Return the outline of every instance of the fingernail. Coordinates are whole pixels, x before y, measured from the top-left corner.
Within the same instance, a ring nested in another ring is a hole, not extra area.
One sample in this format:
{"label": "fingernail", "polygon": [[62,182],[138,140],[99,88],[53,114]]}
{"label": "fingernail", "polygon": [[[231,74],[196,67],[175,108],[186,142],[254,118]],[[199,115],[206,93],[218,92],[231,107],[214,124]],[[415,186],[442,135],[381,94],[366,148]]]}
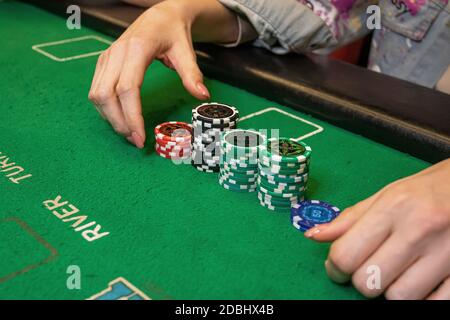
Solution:
{"label": "fingernail", "polygon": [[208,90],[204,85],[203,83],[198,83],[197,86],[198,91],[204,96],[204,97],[209,99],[210,98],[210,94]]}
{"label": "fingernail", "polygon": [[133,131],[131,136],[137,148],[142,149],[144,146],[144,142],[141,136],[135,132],[134,133]]}
{"label": "fingernail", "polygon": [[304,233],[304,236],[308,238],[312,238],[321,231],[320,227],[315,227],[310,229]]}

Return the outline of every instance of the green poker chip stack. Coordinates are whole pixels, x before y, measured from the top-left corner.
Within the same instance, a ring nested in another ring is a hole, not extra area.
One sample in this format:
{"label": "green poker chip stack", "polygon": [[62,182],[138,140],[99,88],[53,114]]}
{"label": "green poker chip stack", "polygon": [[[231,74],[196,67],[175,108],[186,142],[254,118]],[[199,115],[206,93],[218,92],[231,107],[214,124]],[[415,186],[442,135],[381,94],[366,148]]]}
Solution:
{"label": "green poker chip stack", "polygon": [[255,131],[247,130],[235,129],[222,134],[221,139],[221,147],[220,151],[221,157],[220,165],[219,184],[228,190],[238,192],[256,192],[258,176],[258,156],[260,148],[265,146],[265,137]]}
{"label": "green poker chip stack", "polygon": [[289,211],[292,205],[304,199],[307,186],[311,153],[311,148],[302,142],[287,138],[273,138],[268,140],[266,145],[260,148],[258,160],[258,173],[257,184],[258,198],[262,206],[274,211]]}

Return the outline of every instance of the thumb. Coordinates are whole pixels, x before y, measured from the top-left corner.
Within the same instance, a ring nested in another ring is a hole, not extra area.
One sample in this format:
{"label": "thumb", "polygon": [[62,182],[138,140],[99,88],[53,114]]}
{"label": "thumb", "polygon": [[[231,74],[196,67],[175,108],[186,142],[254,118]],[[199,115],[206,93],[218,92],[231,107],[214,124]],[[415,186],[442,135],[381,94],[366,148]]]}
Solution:
{"label": "thumb", "polygon": [[191,44],[187,42],[186,44],[178,43],[172,48],[168,54],[169,60],[179,75],[186,90],[197,99],[204,100],[210,99],[210,94],[203,82],[203,75],[198,66],[194,50]]}
{"label": "thumb", "polygon": [[304,234],[306,237],[319,242],[331,242],[335,240],[341,236],[349,230],[364,214],[369,208],[372,204],[376,198],[374,195],[360,202],[353,206],[346,209],[333,221],[329,223],[320,225],[310,229]]}

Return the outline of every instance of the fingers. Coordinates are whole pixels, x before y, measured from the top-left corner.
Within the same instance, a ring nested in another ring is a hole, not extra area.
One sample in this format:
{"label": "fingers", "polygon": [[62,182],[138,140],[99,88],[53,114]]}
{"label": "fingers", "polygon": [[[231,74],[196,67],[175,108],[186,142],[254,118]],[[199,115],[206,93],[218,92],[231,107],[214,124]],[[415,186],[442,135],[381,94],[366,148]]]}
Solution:
{"label": "fingers", "polygon": [[335,282],[341,284],[347,283],[350,279],[351,278],[350,274],[343,271],[330,260],[328,258],[325,262],[325,267],[328,275],[330,279],[331,279]]}
{"label": "fingers", "polygon": [[142,116],[142,112],[140,90],[144,77],[145,72],[153,57],[153,51],[146,55],[142,52],[148,52],[148,47],[146,51],[141,44],[135,41],[129,41],[127,46],[121,45],[113,46],[99,58],[89,97],[95,104],[100,112],[111,124],[115,131],[127,138],[127,140],[134,144],[139,148],[143,148],[145,140],[144,120]]}
{"label": "fingers", "polygon": [[435,292],[428,297],[428,300],[450,300],[450,277],[448,277],[438,288]]}
{"label": "fingers", "polygon": [[106,52],[102,54],[101,54],[98,59],[97,61],[95,70],[88,97],[92,102],[94,105],[96,109],[102,117],[104,119],[106,119],[105,115],[103,114],[103,110],[100,108],[99,103],[97,98],[96,89],[97,88],[99,83],[99,79],[106,66],[105,60],[108,59],[105,57],[106,53]]}
{"label": "fingers", "polygon": [[[140,90],[144,79],[145,71],[153,59],[154,55],[154,51],[143,50],[144,43],[132,42],[128,47],[118,82],[116,88],[116,92],[120,101],[125,120],[130,131],[134,142],[138,148],[143,148],[146,137],[144,125],[144,120],[142,114],[142,110]],[[145,56],[142,52],[146,52]]]}
{"label": "fingers", "polygon": [[122,107],[119,100],[116,95],[115,88],[119,77],[124,55],[124,51],[122,47],[112,47],[107,51],[106,60],[102,67],[101,71],[94,76],[92,88],[90,94],[103,115],[110,123],[116,132],[125,137],[129,137],[131,134],[122,111]]}
{"label": "fingers", "polygon": [[[341,237],[332,244],[328,258],[337,269],[343,273],[349,275],[353,274],[381,245],[390,235],[391,223],[388,218],[388,214],[384,213],[385,208],[379,208],[379,203],[375,203],[370,207],[369,211],[365,214]],[[340,282],[340,278],[331,278],[334,280]]]}
{"label": "fingers", "polygon": [[196,61],[196,57],[191,43],[185,41],[174,46],[168,54],[168,58],[182,80],[184,86],[189,93],[198,99],[205,100],[210,98],[210,94],[203,82],[203,76]]}
{"label": "fingers", "polygon": [[[399,237],[398,234],[394,234],[384,242],[381,247],[362,264],[352,276],[352,280],[353,284],[361,293],[367,297],[375,297],[383,293],[395,280],[400,275],[407,269],[417,260],[419,255],[416,247],[410,244],[412,243],[404,238]],[[374,277],[372,270],[377,270],[377,273],[376,277],[379,277],[379,282],[377,286],[372,286],[368,285],[368,281]]]}
{"label": "fingers", "polygon": [[[433,255],[423,257],[413,264],[389,287],[385,293],[386,298],[392,300],[416,300],[425,298],[448,276],[449,270],[449,265],[445,257],[438,253]],[[440,293],[438,293],[441,288],[439,288],[435,295],[445,294],[445,285]],[[446,292],[448,296],[450,296],[450,292]]]}
{"label": "fingers", "polygon": [[305,234],[306,237],[319,242],[330,242],[335,240],[341,236],[351,228],[370,207],[373,203],[377,195],[376,194],[343,211],[333,222],[326,224],[320,225],[309,230]]}

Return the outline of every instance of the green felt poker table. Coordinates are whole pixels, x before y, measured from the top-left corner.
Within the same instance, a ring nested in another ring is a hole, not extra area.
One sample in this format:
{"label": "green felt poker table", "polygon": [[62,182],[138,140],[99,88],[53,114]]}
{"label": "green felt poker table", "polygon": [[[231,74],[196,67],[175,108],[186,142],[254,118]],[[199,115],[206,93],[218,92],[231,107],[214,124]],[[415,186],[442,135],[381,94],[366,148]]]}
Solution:
{"label": "green felt poker table", "polygon": [[[0,299],[88,299],[122,297],[113,290],[131,290],[127,297],[144,299],[363,299],[354,288],[333,283],[327,276],[323,265],[330,245],[310,242],[291,225],[288,213],[275,213],[261,207],[255,193],[237,193],[226,190],[219,185],[217,175],[199,172],[190,165],[176,165],[154,153],[153,127],[164,121],[190,121],[191,109],[201,103],[186,93],[176,74],[156,61],[150,68],[142,88],[143,110],[148,138],[144,150],[139,150],[114,133],[89,102],[87,97],[98,54],[114,40],[109,32],[84,26],[78,30],[67,29],[65,18],[32,5],[14,1],[0,1],[0,72]],[[227,72],[215,69],[210,61],[206,84],[212,95],[212,100],[232,105],[239,109],[241,117],[238,128],[279,129],[282,136],[300,138],[313,148],[307,198],[328,201],[343,209],[367,197],[391,182],[419,171],[448,155],[448,133],[435,127],[428,136],[437,138],[415,154],[413,149],[393,148],[382,141],[389,140],[368,124],[367,131],[374,133],[371,137],[355,129],[351,117],[336,116],[334,120],[307,110],[323,110],[316,96],[298,94],[297,102],[306,106],[303,110],[291,107],[294,103],[282,93],[283,83],[278,83],[280,90],[263,89],[273,95],[269,98],[260,92],[251,90],[251,78],[232,83],[219,75]],[[409,145],[412,140],[402,131],[395,137],[394,130],[388,134],[397,145]],[[426,126],[408,126],[406,130],[415,130],[416,135],[426,135]],[[446,97],[439,95],[437,104],[447,105]],[[74,275],[79,275],[78,286],[70,286]],[[208,68],[208,56],[203,56],[204,66]],[[255,74],[255,80],[269,77]]]}

